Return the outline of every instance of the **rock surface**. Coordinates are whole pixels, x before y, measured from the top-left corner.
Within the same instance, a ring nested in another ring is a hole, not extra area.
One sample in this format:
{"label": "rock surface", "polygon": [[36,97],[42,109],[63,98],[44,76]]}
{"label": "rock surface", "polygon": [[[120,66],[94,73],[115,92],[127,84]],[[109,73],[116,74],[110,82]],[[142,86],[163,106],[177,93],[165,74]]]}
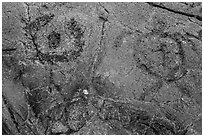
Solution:
{"label": "rock surface", "polygon": [[95,2],[91,3],[73,2],[48,3],[44,2],[30,2],[12,3],[2,2],[2,134],[21,135],[93,135],[173,135],[202,134],[202,12],[202,3],[196,2],[182,2],[166,3],[158,2],[136,3],[123,3],[115,2],[111,3]]}

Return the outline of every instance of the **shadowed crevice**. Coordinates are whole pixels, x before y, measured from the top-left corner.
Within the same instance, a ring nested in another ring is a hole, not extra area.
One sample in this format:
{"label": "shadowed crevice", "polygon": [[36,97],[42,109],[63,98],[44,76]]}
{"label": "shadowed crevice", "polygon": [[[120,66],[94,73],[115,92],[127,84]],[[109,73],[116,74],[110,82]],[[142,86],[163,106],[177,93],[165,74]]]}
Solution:
{"label": "shadowed crevice", "polygon": [[202,21],[202,16],[192,14],[183,12],[181,11],[174,10],[169,8],[162,5],[159,5],[152,2],[147,2],[148,5],[149,3],[149,5],[154,7],[159,8],[166,10],[170,12],[172,12],[176,14],[184,15],[184,16],[196,18],[197,20]]}

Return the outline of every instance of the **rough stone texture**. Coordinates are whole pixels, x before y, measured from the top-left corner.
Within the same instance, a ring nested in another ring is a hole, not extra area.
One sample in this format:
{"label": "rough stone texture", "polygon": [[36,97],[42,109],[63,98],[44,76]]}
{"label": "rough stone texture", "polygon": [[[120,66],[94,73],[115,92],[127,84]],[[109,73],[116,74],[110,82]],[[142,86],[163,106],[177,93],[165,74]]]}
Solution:
{"label": "rough stone texture", "polygon": [[57,3],[37,2],[7,3],[3,1],[2,6],[2,134],[21,135],[115,135],[187,135],[202,134],[202,12],[202,3],[196,2],[173,2],[169,3],[155,2],[139,3],[135,2],[129,3],[105,3],[101,2],[85,3],[79,2],[75,3],[61,2]]}

